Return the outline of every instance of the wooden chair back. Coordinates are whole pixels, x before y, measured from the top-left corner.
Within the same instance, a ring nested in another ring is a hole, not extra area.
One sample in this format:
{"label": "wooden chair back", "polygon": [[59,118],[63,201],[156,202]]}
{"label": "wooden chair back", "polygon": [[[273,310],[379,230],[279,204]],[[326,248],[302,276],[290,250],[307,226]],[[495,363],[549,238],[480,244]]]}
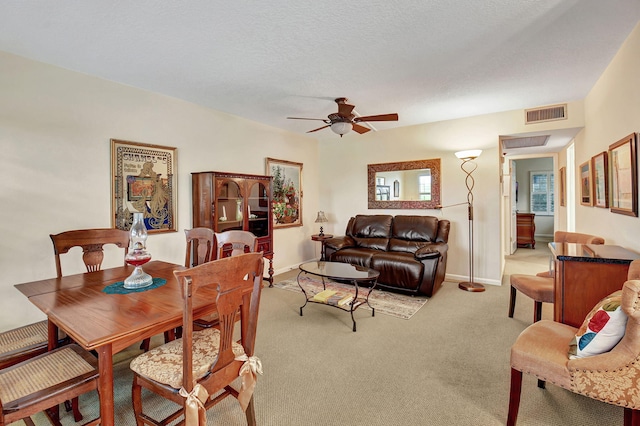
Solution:
{"label": "wooden chair back", "polygon": [[211,367],[211,374],[203,379],[210,394],[229,385],[238,375],[214,374],[233,365],[235,356],[232,350],[232,342],[237,340],[234,336],[234,328],[236,321],[236,316],[240,314],[241,343],[248,357],[253,355],[257,326],[259,303],[262,287],[263,258],[261,253],[250,253],[217,260],[186,270],[173,271],[181,286],[184,301],[183,324],[183,387],[190,392],[194,386],[192,366],[193,305],[193,299],[203,287],[216,288],[216,298],[210,302],[216,305],[220,324],[220,347],[217,359]]}
{"label": "wooden chair back", "polygon": [[88,272],[93,272],[101,270],[104,255],[103,246],[107,244],[113,244],[123,249],[123,264],[128,249],[129,241],[129,231],[112,228],[99,228],[95,229],[73,230],[50,235],[54,248],[57,276],[62,278],[62,271],[60,259],[60,255],[67,253],[72,247],[82,247],[83,251],[82,257]]}
{"label": "wooden chair back", "polygon": [[556,231],[554,234],[554,242],[568,243],[589,244],[604,244],[605,242],[604,238],[588,234],[571,232],[561,231]]}
{"label": "wooden chair back", "polygon": [[216,254],[216,258],[219,259],[230,256],[235,256],[239,254],[250,253],[256,252],[258,247],[258,239],[254,234],[248,231],[232,230],[219,233],[215,233],[217,251]]}
{"label": "wooden chair back", "polygon": [[215,234],[212,229],[203,227],[197,227],[189,230],[185,230],[187,244],[186,248],[185,267],[190,267],[197,266],[215,259],[214,253],[215,241]]}

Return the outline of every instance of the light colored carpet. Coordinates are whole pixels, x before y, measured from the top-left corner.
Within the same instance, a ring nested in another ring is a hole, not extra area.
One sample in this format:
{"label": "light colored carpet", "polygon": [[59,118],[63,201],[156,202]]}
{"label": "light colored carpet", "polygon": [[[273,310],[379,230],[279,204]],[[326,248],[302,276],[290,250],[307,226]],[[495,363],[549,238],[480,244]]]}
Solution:
{"label": "light colored carpet", "polygon": [[[397,318],[409,319],[422,307],[426,304],[428,298],[421,296],[414,296],[395,293],[374,288],[369,296],[369,304],[375,309],[375,313],[393,316]],[[289,279],[277,282],[273,287],[294,292],[300,294],[300,305],[303,305],[305,300],[298,282],[303,286],[309,298],[323,290],[323,285],[321,280],[311,276],[301,275],[299,278]],[[354,285],[343,284],[330,280],[325,280],[326,288],[334,290],[344,294],[348,292],[353,293]],[[364,297],[369,290],[366,288],[359,288],[359,297]],[[365,309],[370,311],[370,307],[366,303],[359,306],[357,309]]]}
{"label": "light colored carpet", "polygon": [[[365,310],[356,310],[357,332],[352,332],[350,315],[318,304],[305,307],[303,318],[299,316],[300,294],[265,287],[261,304],[256,352],[263,362],[264,375],[258,378],[255,396],[257,423],[262,426],[411,426],[416,425],[453,426],[497,426],[506,424],[510,377],[509,348],[520,332],[530,324],[533,313],[533,301],[519,294],[514,318],[508,318],[509,274],[537,272],[548,267],[544,244],[536,244],[536,250],[520,249],[508,259],[502,286],[488,286],[484,293],[470,293],[459,290],[456,283],[448,282],[408,321],[380,314],[373,317]],[[518,425],[580,426],[623,425],[622,408],[595,401],[548,384],[546,390],[539,389],[534,378],[525,375]],[[118,362],[116,369],[116,409],[118,426],[132,426],[128,361]],[[246,425],[244,416],[235,400],[226,400],[219,409],[212,409],[208,415],[210,425]],[[88,395],[81,398],[82,411],[88,415],[97,410],[96,395]],[[516,265],[521,254],[524,258],[539,257],[537,263],[521,262],[530,270],[519,270]],[[276,281],[295,278],[296,270],[278,277]],[[66,415],[64,425],[74,424]],[[137,353],[135,347],[126,357]]]}

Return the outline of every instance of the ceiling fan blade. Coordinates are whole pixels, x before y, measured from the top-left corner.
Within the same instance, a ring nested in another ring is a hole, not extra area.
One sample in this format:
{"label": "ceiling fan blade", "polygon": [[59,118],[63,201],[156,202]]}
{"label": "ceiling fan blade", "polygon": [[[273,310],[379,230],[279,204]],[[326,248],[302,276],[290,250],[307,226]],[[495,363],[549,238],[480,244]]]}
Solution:
{"label": "ceiling fan blade", "polygon": [[351,115],[352,111],[355,107],[356,106],[348,104],[342,103],[338,103],[338,114],[343,117],[347,118]]}
{"label": "ceiling fan blade", "polygon": [[322,126],[322,127],[311,130],[306,132],[306,133],[310,133],[318,131],[325,128],[330,127],[330,125],[325,125],[327,126]]}
{"label": "ceiling fan blade", "polygon": [[397,113],[394,113],[390,114],[386,114],[376,115],[366,116],[357,117],[353,120],[357,122],[368,121],[397,121],[398,119],[398,115]]}
{"label": "ceiling fan blade", "polygon": [[325,121],[326,119],[313,118],[309,118],[291,117],[287,117],[287,119],[291,119],[306,120],[314,120]]}
{"label": "ceiling fan blade", "polygon": [[353,124],[353,130],[358,133],[361,134],[368,132],[370,129],[364,126],[354,123]]}

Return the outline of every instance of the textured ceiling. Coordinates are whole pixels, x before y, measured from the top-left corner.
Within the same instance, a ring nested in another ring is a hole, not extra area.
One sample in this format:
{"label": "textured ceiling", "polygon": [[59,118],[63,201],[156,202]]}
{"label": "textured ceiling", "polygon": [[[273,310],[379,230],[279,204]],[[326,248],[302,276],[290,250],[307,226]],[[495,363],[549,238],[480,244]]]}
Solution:
{"label": "textured ceiling", "polygon": [[[373,123],[378,130],[475,115],[583,99],[640,18],[640,0],[380,0],[358,1],[333,0],[315,1],[274,0],[262,1],[181,0],[171,1],[89,0],[28,1],[1,2],[0,9],[0,50],[151,91],[161,93],[269,125],[299,133],[318,127],[319,121],[286,120],[286,116],[324,118],[337,109],[333,98],[347,97],[361,116],[398,112],[399,122]],[[331,136],[329,129],[311,135]]]}

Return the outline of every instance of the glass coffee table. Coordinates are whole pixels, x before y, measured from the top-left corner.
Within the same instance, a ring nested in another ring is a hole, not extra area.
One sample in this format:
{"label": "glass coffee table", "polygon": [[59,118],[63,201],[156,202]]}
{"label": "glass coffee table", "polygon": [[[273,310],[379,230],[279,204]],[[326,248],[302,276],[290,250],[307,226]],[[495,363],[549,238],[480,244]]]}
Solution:
{"label": "glass coffee table", "polygon": [[[299,266],[300,271],[296,279],[305,297],[305,303],[300,308],[300,316],[303,316],[303,309],[309,302],[329,305],[345,311],[350,312],[353,325],[353,332],[356,332],[356,324],[353,313],[359,306],[365,303],[372,309],[372,316],[375,316],[375,310],[369,303],[368,299],[376,284],[380,273],[370,268],[337,262],[314,261],[305,263]],[[308,274],[321,277],[323,290],[319,292],[313,292],[309,289],[305,289],[300,280],[301,274]],[[344,290],[335,290],[327,289],[325,279],[333,279],[337,281],[349,281],[355,288]],[[368,291],[363,295],[365,289],[361,289],[359,284],[366,285]]]}

